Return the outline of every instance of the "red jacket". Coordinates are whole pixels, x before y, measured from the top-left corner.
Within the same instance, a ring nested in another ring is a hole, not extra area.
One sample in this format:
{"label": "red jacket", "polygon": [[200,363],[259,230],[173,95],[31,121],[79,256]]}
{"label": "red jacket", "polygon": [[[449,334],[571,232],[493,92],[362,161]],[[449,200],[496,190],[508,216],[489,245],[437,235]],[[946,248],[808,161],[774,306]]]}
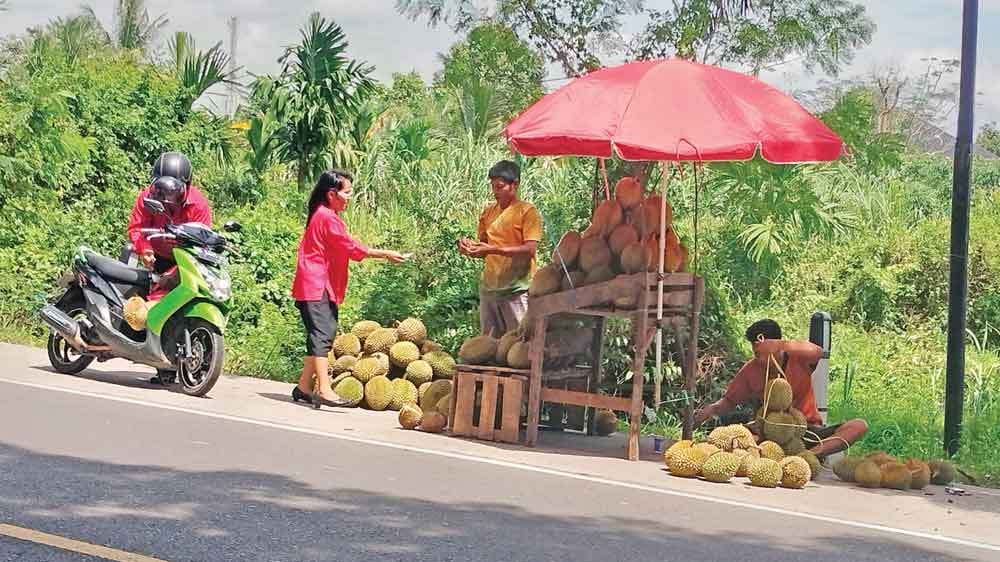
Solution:
{"label": "red jacket", "polygon": [[336,212],[325,206],[319,206],[306,228],[299,246],[296,271],[293,283],[292,296],[297,301],[320,301],[325,290],[330,300],[339,306],[343,302],[348,282],[348,260],[360,261],[368,255],[368,248],[352,238],[349,234],[345,224]]}
{"label": "red jacket", "polygon": [[[139,231],[144,228],[163,228],[168,222],[167,217],[159,215],[152,215],[143,208],[143,199],[149,196],[151,185],[141,191],[134,205],[127,229],[128,236],[137,254],[141,255],[146,249],[152,249],[156,255],[166,258],[172,259],[173,244],[169,241],[161,239],[147,240],[146,235]],[[207,226],[212,227],[211,209],[208,201],[202,193],[194,186],[188,186],[184,204],[172,214],[171,219],[176,225],[189,222],[199,222]]]}

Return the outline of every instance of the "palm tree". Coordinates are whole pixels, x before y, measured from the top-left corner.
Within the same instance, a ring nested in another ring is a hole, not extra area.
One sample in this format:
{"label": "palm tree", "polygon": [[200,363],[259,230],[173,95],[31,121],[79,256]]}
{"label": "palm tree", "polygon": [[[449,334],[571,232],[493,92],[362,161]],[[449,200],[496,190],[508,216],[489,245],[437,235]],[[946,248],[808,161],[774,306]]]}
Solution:
{"label": "palm tree", "polygon": [[181,84],[184,92],[180,101],[185,111],[190,111],[194,103],[211,88],[219,84],[240,86],[236,78],[240,68],[229,69],[230,55],[223,51],[221,41],[205,52],[197,51],[194,39],[187,32],[177,32],[169,43],[170,60],[176,77]]}
{"label": "palm tree", "polygon": [[51,33],[56,45],[60,48],[70,63],[77,61],[81,54],[85,53],[97,46],[103,46],[107,44],[106,35],[100,24],[90,12],[65,18],[59,18],[50,24]]}
{"label": "palm tree", "polygon": [[[159,32],[169,21],[164,14],[151,19],[145,4],[145,0],[119,0],[115,6],[114,26],[112,33],[104,32],[110,42],[119,48],[126,50],[134,50],[146,55],[153,44]],[[84,13],[97,21],[94,10],[91,6],[84,6]]]}
{"label": "palm tree", "polygon": [[254,98],[265,101],[267,109],[277,126],[272,134],[276,156],[283,162],[296,163],[299,188],[304,190],[309,180],[329,162],[328,156],[341,136],[341,130],[350,126],[350,118],[374,89],[370,67],[361,62],[349,59],[346,54],[348,44],[343,30],[335,23],[313,12],[301,34],[301,43],[288,49],[281,59],[282,71],[278,77],[263,76],[256,80],[253,89]]}

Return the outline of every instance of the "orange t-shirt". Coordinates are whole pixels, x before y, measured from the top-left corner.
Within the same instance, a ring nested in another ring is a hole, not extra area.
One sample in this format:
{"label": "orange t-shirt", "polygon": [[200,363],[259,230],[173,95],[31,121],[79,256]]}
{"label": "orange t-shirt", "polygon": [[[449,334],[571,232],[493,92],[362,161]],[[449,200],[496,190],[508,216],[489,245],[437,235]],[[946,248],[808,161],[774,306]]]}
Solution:
{"label": "orange t-shirt", "polygon": [[[794,354],[781,354],[788,359],[782,368],[793,391],[793,406],[805,415],[809,425],[823,425],[818,411],[812,386],[811,376],[816,364],[809,363],[811,358],[805,359]],[[746,362],[727,387],[724,398],[733,405],[743,404],[753,399],[762,400],[766,375],[772,379],[781,375],[772,363],[769,375],[765,366],[752,359]],[[776,357],[780,365],[783,358]],[[821,354],[821,349],[817,348]]]}
{"label": "orange t-shirt", "polygon": [[[543,229],[541,216],[537,209],[528,202],[516,200],[503,210],[497,203],[484,210],[479,220],[478,231],[479,239],[493,245],[504,247],[520,246],[530,241],[538,242],[542,239]],[[527,290],[536,267],[535,256],[524,255],[511,257],[498,255],[490,255],[485,257],[485,264],[481,279],[481,292],[495,294],[512,294]]]}

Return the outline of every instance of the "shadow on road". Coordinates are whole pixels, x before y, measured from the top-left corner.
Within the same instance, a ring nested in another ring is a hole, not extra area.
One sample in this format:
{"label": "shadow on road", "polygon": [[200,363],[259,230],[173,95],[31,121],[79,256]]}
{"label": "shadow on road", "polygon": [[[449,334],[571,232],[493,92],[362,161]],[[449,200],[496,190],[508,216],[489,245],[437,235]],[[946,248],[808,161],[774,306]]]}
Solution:
{"label": "shadow on road", "polygon": [[[477,502],[473,496],[461,503],[415,499],[415,490],[397,489],[393,478],[371,482],[366,474],[326,473],[334,486],[317,487],[284,476],[248,471],[183,471],[162,467],[117,464],[44,454],[0,444],[0,519],[48,532],[91,541],[176,562],[237,560],[286,561],[340,560],[473,561],[615,561],[624,560],[859,561],[972,560],[954,552],[971,552],[942,544],[927,549],[898,537],[835,527],[837,534],[810,533],[806,536],[786,535],[775,515],[751,512],[739,531],[713,525],[692,532],[688,515],[679,509],[670,520],[650,520],[637,505],[635,517],[559,517],[537,514],[515,505]],[[420,465],[400,466],[399,471],[420,471]],[[660,506],[675,500],[649,497]],[[446,479],[446,474],[427,474],[427,478]],[[319,467],[305,478],[320,478]],[[721,513],[729,508],[715,506]]]}

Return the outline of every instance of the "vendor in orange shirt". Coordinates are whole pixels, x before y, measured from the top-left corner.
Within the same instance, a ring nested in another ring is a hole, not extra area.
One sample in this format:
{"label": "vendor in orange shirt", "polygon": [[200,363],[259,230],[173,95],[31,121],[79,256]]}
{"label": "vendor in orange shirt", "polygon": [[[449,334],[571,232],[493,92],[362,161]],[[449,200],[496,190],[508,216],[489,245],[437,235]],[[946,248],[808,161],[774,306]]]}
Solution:
{"label": "vendor in orange shirt", "polygon": [[467,238],[458,241],[459,251],[464,255],[485,260],[480,285],[480,333],[498,337],[517,328],[527,311],[527,291],[536,267],[536,255],[538,243],[542,239],[543,229],[540,213],[534,206],[518,198],[520,171],[516,163],[505,160],[499,162],[490,169],[488,175],[496,203],[486,208],[480,216],[478,228],[478,242]]}
{"label": "vendor in orange shirt", "polygon": [[[746,362],[727,387],[725,394],[720,400],[696,412],[694,419],[696,427],[711,417],[724,415],[738,406],[755,400],[762,401],[769,356],[775,356],[793,390],[793,406],[804,414],[807,420],[808,431],[804,439],[807,447],[820,458],[846,449],[848,445],[860,440],[868,430],[867,423],[861,419],[854,419],[832,426],[823,426],[816,404],[811,377],[823,353],[823,349],[807,341],[783,341],[780,326],[773,320],[766,319],[755,322],[747,330],[745,336],[753,346],[754,358]],[[772,364],[770,378],[778,376],[778,369]]]}

